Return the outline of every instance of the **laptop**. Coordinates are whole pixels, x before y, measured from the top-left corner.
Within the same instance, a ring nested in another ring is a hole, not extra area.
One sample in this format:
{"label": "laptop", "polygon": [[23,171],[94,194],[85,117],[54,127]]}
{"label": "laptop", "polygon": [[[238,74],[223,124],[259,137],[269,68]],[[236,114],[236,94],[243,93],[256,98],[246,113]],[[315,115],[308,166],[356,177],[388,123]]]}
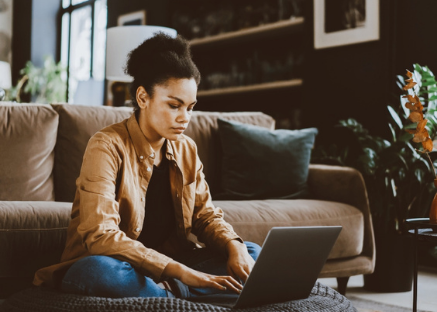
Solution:
{"label": "laptop", "polygon": [[341,226],[307,226],[303,227],[273,227],[269,232],[265,240],[258,258],[240,294],[222,294],[201,296],[188,299],[192,301],[206,303],[227,307],[238,308],[257,306],[308,298],[322,268],[342,228]]}

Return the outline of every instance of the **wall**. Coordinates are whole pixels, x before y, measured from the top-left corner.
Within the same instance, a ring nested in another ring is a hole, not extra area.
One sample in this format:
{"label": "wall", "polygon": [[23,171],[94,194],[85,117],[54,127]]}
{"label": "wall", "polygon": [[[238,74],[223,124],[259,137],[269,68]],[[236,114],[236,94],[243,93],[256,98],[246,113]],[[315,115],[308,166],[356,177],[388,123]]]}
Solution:
{"label": "wall", "polygon": [[151,25],[164,26],[169,27],[170,15],[169,0],[161,0],[157,1],[149,0],[130,0],[126,1],[114,0],[107,0],[108,11],[108,15],[107,28],[117,26],[117,20],[118,16],[124,14],[129,13],[140,10],[146,10],[146,24]]}
{"label": "wall", "polygon": [[60,0],[33,0],[34,4],[32,12],[32,22],[31,27],[32,31],[31,36],[31,59],[35,66],[42,67],[44,58],[47,55],[52,55],[55,60],[57,57],[57,44],[56,40],[58,35],[57,22],[58,11],[60,10]]}
{"label": "wall", "polygon": [[413,70],[413,64],[418,62],[421,66],[426,65],[437,75],[437,23],[435,22],[437,11],[437,1],[433,0],[422,0],[416,1],[401,0],[396,3],[397,7],[396,38],[395,61],[397,74],[403,75],[406,69]]}
{"label": "wall", "polygon": [[43,56],[51,54],[56,58],[57,54],[56,41],[58,35],[57,30],[57,14],[60,4],[60,0],[14,0],[13,21],[13,29],[12,48],[13,52],[12,75],[12,82],[14,86],[21,76],[19,73],[21,69],[25,67],[26,61],[31,60],[36,66],[41,66],[43,61]]}
{"label": "wall", "polygon": [[305,126],[314,126],[319,128],[321,139],[324,135],[329,136],[332,128],[340,119],[354,118],[372,133],[384,136],[388,134],[386,109],[395,79],[394,71],[393,44],[393,37],[395,13],[393,6],[394,0],[380,0],[380,37],[379,41],[374,41],[322,49],[314,50],[313,17],[313,1],[307,1],[307,10],[305,36],[310,39],[305,42],[306,50],[303,93],[304,97],[304,106],[303,117]]}

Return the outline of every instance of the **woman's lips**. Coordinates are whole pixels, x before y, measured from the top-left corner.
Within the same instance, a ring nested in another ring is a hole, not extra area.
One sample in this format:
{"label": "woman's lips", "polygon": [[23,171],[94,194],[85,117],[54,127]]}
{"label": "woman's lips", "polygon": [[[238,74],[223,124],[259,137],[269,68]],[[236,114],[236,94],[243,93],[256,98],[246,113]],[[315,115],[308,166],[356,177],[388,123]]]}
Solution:
{"label": "woman's lips", "polygon": [[177,127],[179,128],[173,128],[175,132],[179,133],[183,133],[184,132],[186,128],[182,127]]}

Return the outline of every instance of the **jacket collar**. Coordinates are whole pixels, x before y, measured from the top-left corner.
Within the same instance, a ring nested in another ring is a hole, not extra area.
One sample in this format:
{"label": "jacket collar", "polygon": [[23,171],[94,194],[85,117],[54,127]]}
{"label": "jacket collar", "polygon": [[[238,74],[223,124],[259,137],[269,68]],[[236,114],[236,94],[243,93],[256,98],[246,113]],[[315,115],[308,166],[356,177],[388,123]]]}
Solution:
{"label": "jacket collar", "polygon": [[[136,113],[133,113],[127,122],[127,128],[135,149],[138,159],[141,160],[147,157],[154,155],[154,151],[149,142],[148,142],[141,129],[136,118]],[[169,140],[166,140],[166,153],[174,159],[174,155],[173,142]],[[177,141],[183,141],[186,139],[181,135]]]}
{"label": "jacket collar", "polygon": [[133,113],[127,122],[127,128],[135,149],[138,159],[142,160],[153,155],[154,151],[150,144],[147,140],[140,128],[138,123],[136,119],[135,113]]}

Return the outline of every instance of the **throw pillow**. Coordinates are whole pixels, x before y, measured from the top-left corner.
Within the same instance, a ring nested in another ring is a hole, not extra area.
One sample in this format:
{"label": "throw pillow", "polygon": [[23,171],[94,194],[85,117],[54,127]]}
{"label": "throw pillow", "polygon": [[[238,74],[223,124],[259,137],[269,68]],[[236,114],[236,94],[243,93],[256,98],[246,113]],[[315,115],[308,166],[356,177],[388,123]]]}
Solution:
{"label": "throw pillow", "polygon": [[311,151],[318,129],[312,128],[297,130],[276,130],[272,131],[261,127],[218,118],[219,134],[223,151],[222,170],[222,188],[224,192],[216,197],[216,199],[248,199],[285,198],[300,198],[305,197],[307,190],[307,181]]}

